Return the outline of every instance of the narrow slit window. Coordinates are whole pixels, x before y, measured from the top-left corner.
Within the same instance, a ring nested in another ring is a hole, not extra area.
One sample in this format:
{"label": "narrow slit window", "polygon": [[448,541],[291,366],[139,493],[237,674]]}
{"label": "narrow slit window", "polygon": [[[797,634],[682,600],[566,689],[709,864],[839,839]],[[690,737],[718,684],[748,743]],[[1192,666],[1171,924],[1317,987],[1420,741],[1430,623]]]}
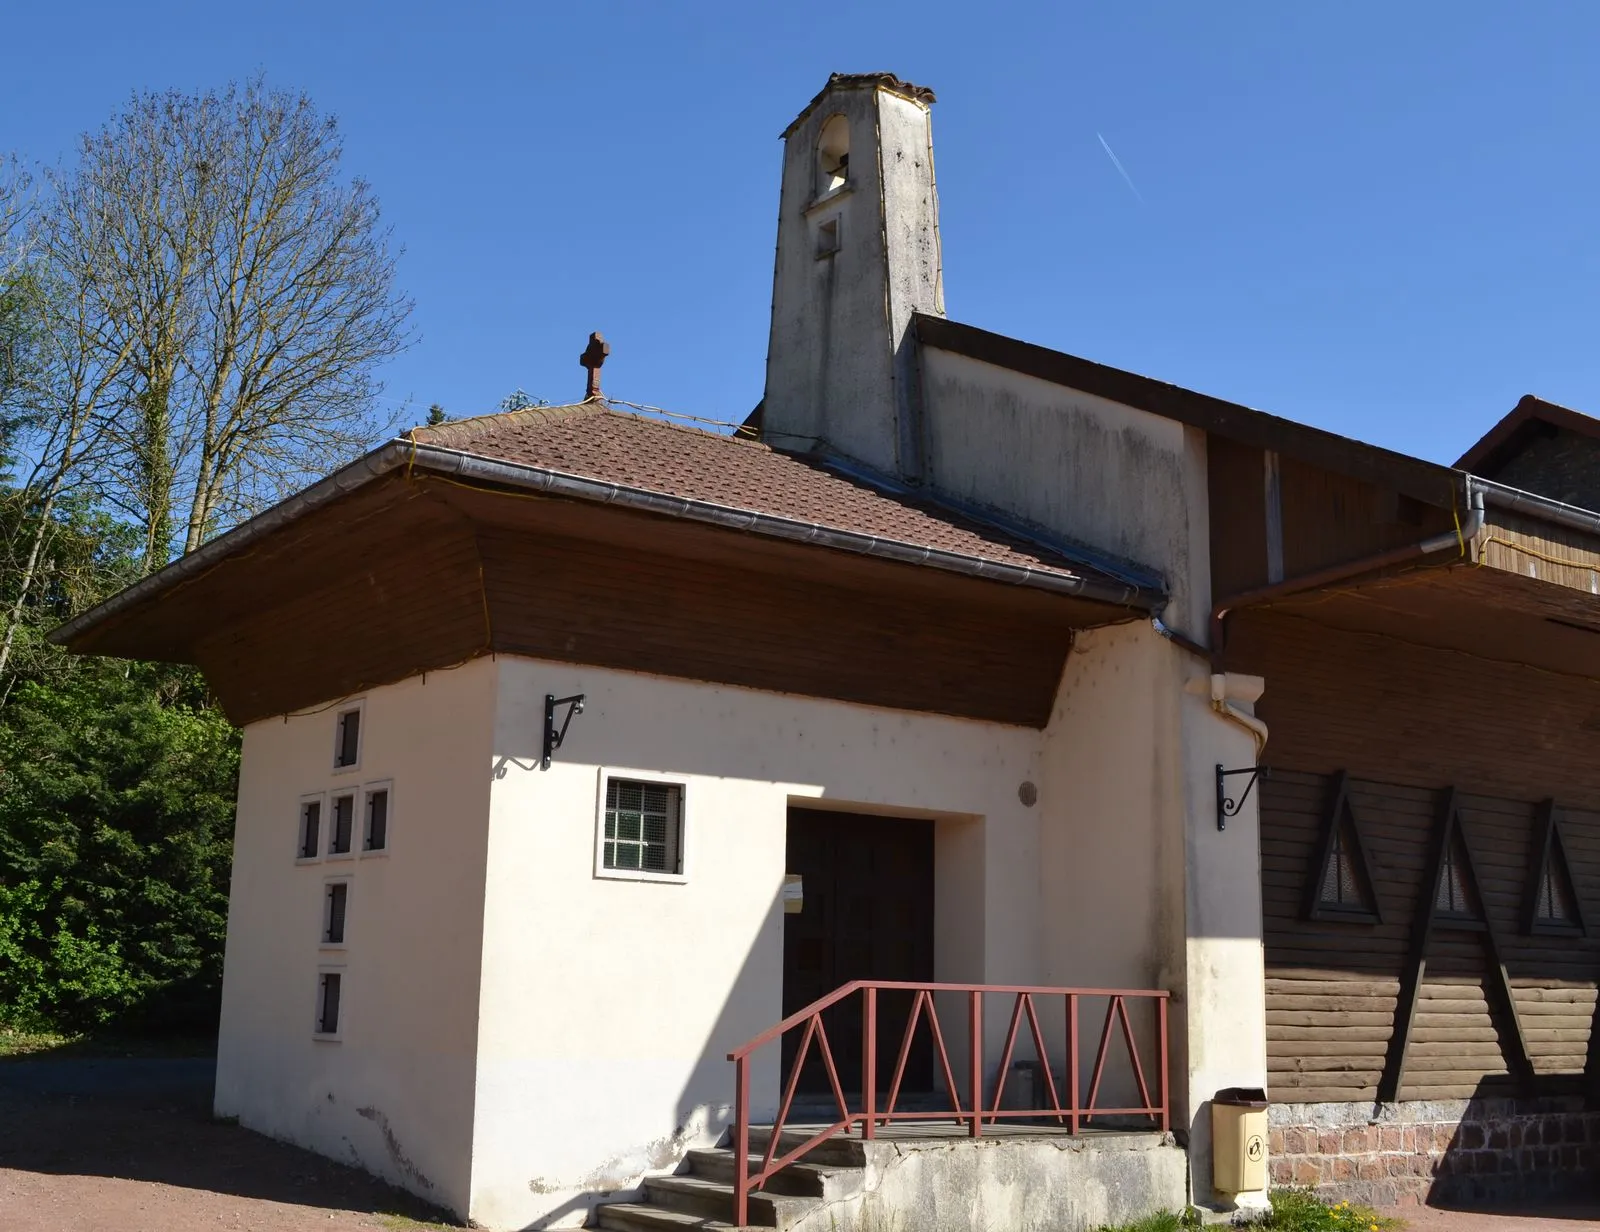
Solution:
{"label": "narrow slit window", "polygon": [[386,787],[368,788],[365,798],[363,848],[366,853],[386,850],[388,845],[388,830],[390,810],[390,789]]}
{"label": "narrow slit window", "polygon": [[816,191],[819,196],[843,187],[849,179],[850,137],[848,120],[841,113],[828,117],[820,129],[817,147],[817,184]]}
{"label": "narrow slit window", "polygon": [[362,712],[360,707],[340,712],[337,718],[335,746],[335,767],[340,769],[356,767],[359,763]]}
{"label": "narrow slit window", "polygon": [[325,1036],[337,1036],[339,1029],[340,1021],[342,986],[342,972],[323,971],[319,975],[316,1033]]}
{"label": "narrow slit window", "polygon": [[341,945],[345,944],[350,883],[346,881],[327,882],[325,898],[323,943],[327,945]]}
{"label": "narrow slit window", "polygon": [[839,219],[834,218],[818,223],[816,235],[816,255],[818,259],[836,254],[840,247]]}
{"label": "narrow slit window", "polygon": [[676,875],[681,871],[683,785],[613,779],[608,779],[604,816],[603,866],[609,870]]}
{"label": "narrow slit window", "polygon": [[298,857],[302,859],[315,859],[320,853],[320,828],[321,824],[322,802],[320,798],[301,801],[300,805]]}
{"label": "narrow slit window", "polygon": [[351,854],[354,824],[355,796],[348,793],[335,796],[332,801],[328,851],[330,855]]}

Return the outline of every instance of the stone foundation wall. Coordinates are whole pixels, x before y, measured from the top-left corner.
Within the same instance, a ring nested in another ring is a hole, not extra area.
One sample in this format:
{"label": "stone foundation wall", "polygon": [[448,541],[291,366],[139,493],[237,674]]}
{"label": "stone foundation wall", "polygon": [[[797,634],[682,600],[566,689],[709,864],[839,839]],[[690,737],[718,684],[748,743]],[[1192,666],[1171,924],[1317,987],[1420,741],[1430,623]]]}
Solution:
{"label": "stone foundation wall", "polygon": [[1600,1157],[1600,1112],[1586,1111],[1579,1097],[1530,1100],[1414,1101],[1374,1107],[1372,1103],[1272,1104],[1269,1115],[1270,1180],[1274,1186],[1311,1186],[1327,1197],[1381,1205],[1411,1205],[1429,1201],[1482,1201],[1515,1200],[1593,1192],[1596,1186],[1595,1169]]}

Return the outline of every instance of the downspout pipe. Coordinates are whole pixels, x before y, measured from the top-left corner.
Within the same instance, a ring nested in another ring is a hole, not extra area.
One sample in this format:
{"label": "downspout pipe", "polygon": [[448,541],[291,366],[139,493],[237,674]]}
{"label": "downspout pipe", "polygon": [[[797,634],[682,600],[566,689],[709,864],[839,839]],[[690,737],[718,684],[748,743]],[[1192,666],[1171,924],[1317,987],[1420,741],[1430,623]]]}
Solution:
{"label": "downspout pipe", "polygon": [[1227,699],[1226,674],[1214,671],[1210,678],[1211,708],[1224,718],[1250,731],[1255,741],[1257,764],[1265,748],[1269,733],[1266,724]]}
{"label": "downspout pipe", "polygon": [[1459,527],[1416,543],[1326,568],[1234,596],[1215,607],[1211,616],[1210,640],[1213,665],[1219,664],[1226,644],[1226,619],[1233,611],[1310,590],[1455,548],[1465,557],[1472,540],[1483,527],[1485,518],[1485,496],[1474,476],[1465,476],[1468,516]]}

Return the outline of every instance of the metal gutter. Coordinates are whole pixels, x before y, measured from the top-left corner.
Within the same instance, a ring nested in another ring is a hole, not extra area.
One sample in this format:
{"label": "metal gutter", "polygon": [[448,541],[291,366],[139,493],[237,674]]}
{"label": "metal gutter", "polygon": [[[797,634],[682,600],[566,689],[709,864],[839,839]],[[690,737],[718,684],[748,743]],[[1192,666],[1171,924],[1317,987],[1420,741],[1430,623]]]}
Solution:
{"label": "metal gutter", "polygon": [[1503,509],[1586,533],[1600,535],[1600,513],[1473,476],[1468,477],[1469,491],[1481,492],[1485,504]]}
{"label": "metal gutter", "polygon": [[64,645],[111,617],[213,567],[229,555],[302,516],[403,466],[707,524],[803,543],[1152,612],[1164,606],[1167,597],[1132,584],[1100,580],[994,561],[989,559],[653,491],[528,465],[490,460],[467,452],[396,438],[52,630],[47,640]]}
{"label": "metal gutter", "polygon": [[1485,522],[1485,495],[1478,491],[1480,481],[1465,475],[1469,516],[1458,528],[1438,534],[1419,542],[1322,569],[1236,595],[1217,605],[1212,612],[1210,638],[1213,661],[1219,663],[1226,644],[1226,617],[1237,609],[1308,591],[1457,547],[1465,556],[1472,541]]}

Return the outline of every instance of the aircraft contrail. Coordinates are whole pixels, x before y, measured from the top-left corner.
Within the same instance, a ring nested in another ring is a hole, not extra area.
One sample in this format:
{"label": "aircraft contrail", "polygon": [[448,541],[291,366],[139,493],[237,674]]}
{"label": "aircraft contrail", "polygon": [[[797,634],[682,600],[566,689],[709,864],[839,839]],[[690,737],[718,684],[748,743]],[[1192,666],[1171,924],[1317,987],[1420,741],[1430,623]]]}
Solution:
{"label": "aircraft contrail", "polygon": [[1110,159],[1139,202],[1144,205],[1144,199],[1121,162],[1103,136],[1097,132],[1096,136]]}

